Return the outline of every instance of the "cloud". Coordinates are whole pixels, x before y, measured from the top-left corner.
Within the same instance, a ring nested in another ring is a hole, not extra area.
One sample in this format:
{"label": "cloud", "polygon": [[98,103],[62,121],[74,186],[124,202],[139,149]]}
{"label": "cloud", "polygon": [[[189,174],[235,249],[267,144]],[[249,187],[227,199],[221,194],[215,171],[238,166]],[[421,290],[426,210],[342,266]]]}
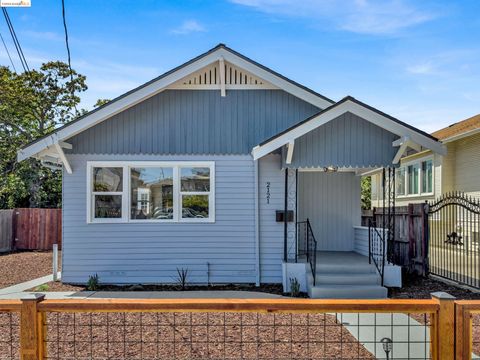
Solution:
{"label": "cloud", "polygon": [[322,1],[314,0],[229,0],[233,3],[254,8],[260,11],[270,14],[311,19],[312,21],[325,20],[333,24],[335,28],[342,30],[356,33],[377,35],[397,33],[399,31],[431,20],[437,16],[435,13],[425,11],[408,4],[406,0],[326,0]]}
{"label": "cloud", "polygon": [[207,32],[206,31],[205,27],[195,20],[185,20],[180,26],[176,28],[171,30],[171,33],[180,35],[184,35],[192,33],[205,32]]}
{"label": "cloud", "polygon": [[407,66],[406,71],[411,74],[428,75],[435,73],[435,69],[431,62],[425,62],[427,63],[423,63]]}
{"label": "cloud", "polygon": [[64,41],[64,37],[58,33],[46,31],[44,32],[38,31],[34,31],[26,30],[28,31],[24,31],[21,33],[31,38],[42,40],[55,41]]}

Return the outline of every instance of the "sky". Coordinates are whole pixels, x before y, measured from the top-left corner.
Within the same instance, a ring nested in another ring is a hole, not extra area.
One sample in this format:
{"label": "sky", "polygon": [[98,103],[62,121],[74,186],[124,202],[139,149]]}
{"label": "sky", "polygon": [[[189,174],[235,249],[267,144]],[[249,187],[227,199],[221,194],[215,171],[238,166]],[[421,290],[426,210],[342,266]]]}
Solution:
{"label": "sky", "polygon": [[[111,99],[222,43],[276,71],[336,101],[350,95],[423,130],[430,132],[480,113],[480,0],[273,0],[177,1],[134,0],[65,0],[73,69],[87,76],[88,91],[82,95],[82,108],[91,109],[98,98]],[[67,59],[61,13],[61,0],[32,0],[31,8],[10,8],[9,13],[29,65],[35,68],[47,61]],[[0,30],[19,70],[20,64],[3,17],[0,21]],[[10,65],[4,46],[0,43],[0,65]]]}

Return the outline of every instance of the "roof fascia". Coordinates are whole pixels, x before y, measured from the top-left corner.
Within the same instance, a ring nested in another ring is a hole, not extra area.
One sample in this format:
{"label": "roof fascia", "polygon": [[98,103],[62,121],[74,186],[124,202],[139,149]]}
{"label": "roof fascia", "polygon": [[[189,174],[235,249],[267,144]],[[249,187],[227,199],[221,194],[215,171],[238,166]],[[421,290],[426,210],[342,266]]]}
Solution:
{"label": "roof fascia", "polygon": [[412,142],[442,155],[446,153],[445,146],[439,142],[387,117],[380,113],[364,106],[356,101],[347,98],[312,117],[307,121],[301,124],[263,144],[253,148],[252,153],[254,160],[258,159],[277,149],[286,144],[323,125],[345,113],[350,112],[376,125],[401,137],[407,136]]}

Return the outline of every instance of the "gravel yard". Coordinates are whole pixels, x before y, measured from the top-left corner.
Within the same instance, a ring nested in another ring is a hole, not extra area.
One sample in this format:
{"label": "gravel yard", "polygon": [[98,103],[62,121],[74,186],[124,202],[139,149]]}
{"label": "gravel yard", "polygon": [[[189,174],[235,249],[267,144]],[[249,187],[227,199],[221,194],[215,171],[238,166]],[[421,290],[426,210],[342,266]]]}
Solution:
{"label": "gravel yard", "polygon": [[410,298],[415,299],[430,299],[433,292],[446,292],[458,299],[468,300],[469,299],[480,299],[480,292],[473,291],[469,288],[442,281],[438,279],[430,277],[422,277],[411,275],[403,276],[403,287],[400,289],[395,289],[393,288],[389,289],[389,298],[401,298],[406,299]]}
{"label": "gravel yard", "polygon": [[166,358],[189,359],[289,359],[293,358],[312,359],[375,359],[332,315],[322,314],[293,314],[227,313],[96,313],[58,314],[52,313],[47,315],[47,352],[50,356],[62,358],[129,359],[138,358],[159,359]]}
{"label": "gravel yard", "polygon": [[[48,275],[52,273],[52,252],[43,252],[29,251],[27,252],[17,252],[0,255],[0,288],[3,288]],[[59,263],[60,261],[60,251],[59,253]]]}

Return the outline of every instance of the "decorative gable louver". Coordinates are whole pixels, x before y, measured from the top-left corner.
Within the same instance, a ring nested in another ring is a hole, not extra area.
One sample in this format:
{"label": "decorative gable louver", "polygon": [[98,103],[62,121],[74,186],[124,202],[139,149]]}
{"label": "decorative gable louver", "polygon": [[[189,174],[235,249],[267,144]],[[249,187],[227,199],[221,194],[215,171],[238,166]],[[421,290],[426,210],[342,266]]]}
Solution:
{"label": "decorative gable louver", "polygon": [[[178,81],[169,87],[173,89],[221,89],[221,84],[220,61],[213,63]],[[223,64],[224,68],[225,84],[225,89],[277,89],[277,87],[258,77],[245,70],[225,61]]]}

